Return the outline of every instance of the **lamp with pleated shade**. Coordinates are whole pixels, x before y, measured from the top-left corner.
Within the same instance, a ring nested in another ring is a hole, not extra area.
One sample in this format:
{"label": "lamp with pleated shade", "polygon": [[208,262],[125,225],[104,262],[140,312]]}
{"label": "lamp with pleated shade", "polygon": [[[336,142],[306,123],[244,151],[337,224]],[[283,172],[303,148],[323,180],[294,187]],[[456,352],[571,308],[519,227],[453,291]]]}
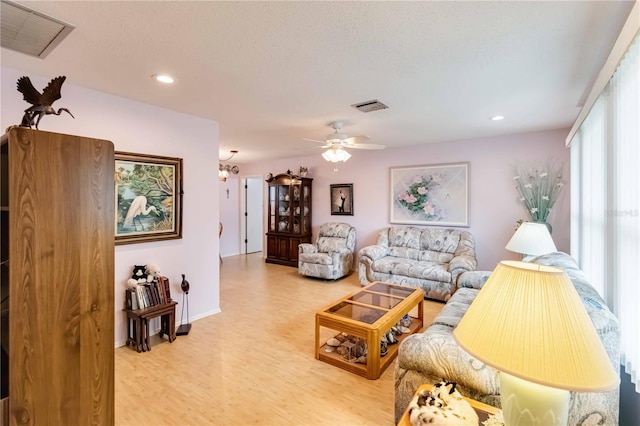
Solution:
{"label": "lamp with pleated shade", "polygon": [[565,272],[557,268],[517,261],[502,261],[493,272],[454,331],[454,336],[459,345],[471,355],[500,371],[501,401],[506,425],[567,425],[570,391],[583,392],[602,392],[615,389],[619,383],[619,378],[611,363],[576,290]]}

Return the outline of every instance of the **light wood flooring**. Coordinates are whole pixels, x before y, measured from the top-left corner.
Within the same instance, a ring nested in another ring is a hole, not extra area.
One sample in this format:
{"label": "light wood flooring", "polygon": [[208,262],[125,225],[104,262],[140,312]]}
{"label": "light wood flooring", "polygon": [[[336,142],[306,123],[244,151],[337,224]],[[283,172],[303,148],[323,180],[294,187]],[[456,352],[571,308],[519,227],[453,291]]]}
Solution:
{"label": "light wood flooring", "polygon": [[[126,346],[115,350],[115,425],[394,425],[394,373],[392,364],[378,380],[369,380],[314,359],[315,312],[326,304],[360,288],[356,272],[334,283],[299,276],[296,268],[265,263],[261,253],[224,258],[221,268],[220,287],[221,313],[193,322],[189,336],[180,336],[172,344],[153,336],[151,352],[138,353]],[[442,303],[425,301],[425,325],[444,307]],[[329,336],[336,333],[327,330]]]}

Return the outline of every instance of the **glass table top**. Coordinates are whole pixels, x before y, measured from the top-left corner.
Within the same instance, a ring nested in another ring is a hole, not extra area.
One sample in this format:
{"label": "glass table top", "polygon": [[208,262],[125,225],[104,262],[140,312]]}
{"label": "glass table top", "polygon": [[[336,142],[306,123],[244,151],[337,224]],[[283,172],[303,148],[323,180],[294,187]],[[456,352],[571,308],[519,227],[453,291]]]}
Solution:
{"label": "glass table top", "polygon": [[386,283],[374,283],[344,300],[339,302],[324,311],[325,312],[362,322],[372,324],[410,295],[415,291],[415,289]]}
{"label": "glass table top", "polygon": [[345,301],[343,301],[329,308],[326,312],[334,314],[369,324],[373,324],[388,311],[377,309],[355,304]]}

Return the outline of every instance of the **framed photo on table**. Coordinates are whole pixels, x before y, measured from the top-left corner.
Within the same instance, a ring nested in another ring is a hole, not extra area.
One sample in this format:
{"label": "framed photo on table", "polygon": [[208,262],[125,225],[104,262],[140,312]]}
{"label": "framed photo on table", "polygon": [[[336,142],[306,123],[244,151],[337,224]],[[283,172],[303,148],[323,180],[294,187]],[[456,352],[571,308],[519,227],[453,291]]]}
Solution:
{"label": "framed photo on table", "polygon": [[331,215],[349,215],[353,216],[353,184],[331,184],[330,187],[331,211]]}
{"label": "framed photo on table", "polygon": [[182,238],[182,159],[178,158],[122,152],[115,152],[115,245],[147,242]]}
{"label": "framed photo on table", "polygon": [[468,200],[468,180],[469,162],[459,163],[390,168],[390,223],[402,224],[434,225],[469,227]]}

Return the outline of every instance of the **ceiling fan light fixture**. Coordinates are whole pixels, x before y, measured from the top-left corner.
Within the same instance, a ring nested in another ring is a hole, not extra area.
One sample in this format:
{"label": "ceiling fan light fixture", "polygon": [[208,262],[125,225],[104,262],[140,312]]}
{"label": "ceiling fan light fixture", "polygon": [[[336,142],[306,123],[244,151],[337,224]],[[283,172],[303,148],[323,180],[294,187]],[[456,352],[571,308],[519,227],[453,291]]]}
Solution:
{"label": "ceiling fan light fixture", "polygon": [[327,161],[335,163],[340,162],[345,162],[352,156],[348,152],[341,147],[336,148],[332,147],[326,151],[322,154],[323,158]]}

